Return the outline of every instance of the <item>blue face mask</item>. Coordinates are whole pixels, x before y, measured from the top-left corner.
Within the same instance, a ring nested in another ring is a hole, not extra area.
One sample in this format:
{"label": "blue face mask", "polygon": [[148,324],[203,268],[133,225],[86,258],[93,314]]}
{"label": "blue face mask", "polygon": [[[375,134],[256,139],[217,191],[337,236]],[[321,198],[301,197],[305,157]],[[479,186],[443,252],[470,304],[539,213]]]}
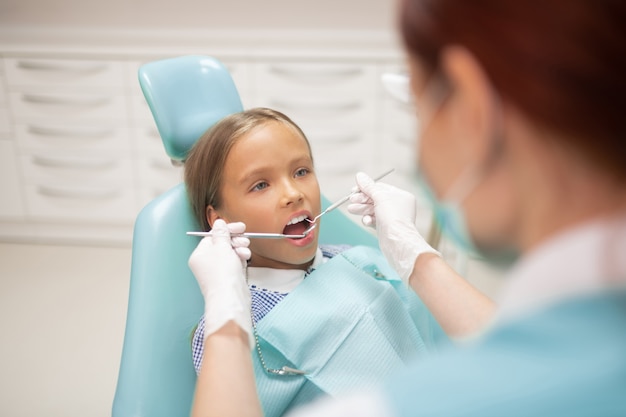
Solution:
{"label": "blue face mask", "polygon": [[441,227],[442,234],[456,246],[467,253],[478,254],[479,251],[474,244],[466,224],[465,217],[461,205],[463,200],[438,200],[423,174],[420,171],[417,176],[418,183],[432,207],[437,224]]}
{"label": "blue face mask", "polygon": [[[482,180],[486,170],[479,167],[470,167],[463,172],[451,186],[444,198],[438,199],[423,172],[418,169],[417,181],[425,196],[433,208],[435,220],[441,229],[442,234],[460,249],[471,255],[483,257],[491,263],[498,265],[507,266],[513,263],[518,257],[517,251],[506,248],[495,250],[484,250],[477,247],[469,231],[462,206],[466,198],[472,193]],[[443,95],[433,114],[423,125],[422,136],[427,131],[436,115],[444,105],[446,96]],[[428,84],[425,91],[433,88]]]}
{"label": "blue face mask", "polygon": [[440,228],[443,235],[458,248],[470,255],[483,259],[496,267],[507,268],[517,261],[519,254],[517,250],[508,247],[492,248],[480,248],[475,244],[467,226],[462,206],[464,200],[479,183],[479,176],[468,172],[461,176],[451,190],[460,190],[460,193],[452,194],[454,197],[446,199],[438,199],[422,173],[418,171],[417,181],[433,209],[435,219]]}

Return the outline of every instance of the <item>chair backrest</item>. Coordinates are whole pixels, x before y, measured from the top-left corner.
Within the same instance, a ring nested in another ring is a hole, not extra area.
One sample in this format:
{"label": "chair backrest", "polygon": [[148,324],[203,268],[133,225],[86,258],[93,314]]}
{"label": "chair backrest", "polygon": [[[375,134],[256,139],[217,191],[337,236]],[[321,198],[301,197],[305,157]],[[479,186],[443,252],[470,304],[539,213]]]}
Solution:
{"label": "chair backrest", "polygon": [[[184,232],[198,229],[188,201],[184,185],[180,184],[150,202],[139,214],[134,229],[128,310],[122,357],[113,406],[113,417],[166,417],[189,416],[196,378],[191,355],[191,332],[204,310],[204,302],[192,274],[186,263],[200,238],[187,236]],[[147,64],[140,69],[140,82],[162,137],[166,150],[172,159],[182,160],[193,143],[205,130],[222,117],[242,109],[235,86],[226,69],[217,61],[210,57],[194,56],[177,58]],[[320,243],[339,243],[377,247],[377,239],[336,209],[325,216],[321,224]],[[322,206],[327,207],[330,203],[323,197]]]}

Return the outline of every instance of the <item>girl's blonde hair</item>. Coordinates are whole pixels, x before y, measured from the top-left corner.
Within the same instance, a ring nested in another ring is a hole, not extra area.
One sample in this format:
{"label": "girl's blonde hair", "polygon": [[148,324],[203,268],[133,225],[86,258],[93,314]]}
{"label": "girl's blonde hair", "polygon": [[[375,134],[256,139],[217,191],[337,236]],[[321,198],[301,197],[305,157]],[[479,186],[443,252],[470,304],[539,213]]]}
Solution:
{"label": "girl's blonde hair", "polygon": [[270,122],[279,122],[294,129],[305,141],[311,154],[311,150],[309,142],[302,130],[288,117],[279,111],[266,108],[255,108],[227,116],[208,129],[195,144],[190,151],[185,162],[184,179],[188,196],[193,212],[203,231],[209,231],[210,227],[206,214],[206,208],[211,205],[216,209],[220,207],[221,201],[220,193],[224,168],[227,157],[232,147],[239,138],[256,128]]}

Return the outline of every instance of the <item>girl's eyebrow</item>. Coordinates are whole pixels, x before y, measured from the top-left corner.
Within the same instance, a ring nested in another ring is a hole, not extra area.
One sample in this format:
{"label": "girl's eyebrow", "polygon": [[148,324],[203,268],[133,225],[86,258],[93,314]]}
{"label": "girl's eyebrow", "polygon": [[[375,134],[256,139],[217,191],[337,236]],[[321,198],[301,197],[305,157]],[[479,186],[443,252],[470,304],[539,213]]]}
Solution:
{"label": "girl's eyebrow", "polygon": [[261,176],[265,173],[269,171],[271,168],[265,167],[261,167],[246,173],[244,176],[240,178],[239,182],[240,184],[244,184],[250,181],[252,178]]}
{"label": "girl's eyebrow", "polygon": [[[273,169],[274,165],[270,166],[266,166],[257,168],[250,171],[246,173],[242,176],[238,182],[242,184],[249,182],[252,178],[262,176]],[[311,156],[307,154],[305,156],[304,154],[295,157],[288,163],[293,164],[307,163],[312,164],[312,160]]]}

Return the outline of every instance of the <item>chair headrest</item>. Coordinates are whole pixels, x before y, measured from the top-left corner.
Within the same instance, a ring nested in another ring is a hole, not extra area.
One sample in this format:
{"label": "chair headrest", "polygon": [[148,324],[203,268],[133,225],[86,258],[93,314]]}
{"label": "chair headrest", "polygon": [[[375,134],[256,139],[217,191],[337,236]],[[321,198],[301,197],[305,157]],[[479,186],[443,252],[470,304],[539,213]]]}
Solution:
{"label": "chair headrest", "polygon": [[167,154],[174,161],[184,161],[188,152],[193,145],[206,130],[225,116],[242,111],[243,107],[237,89],[226,67],[217,59],[206,56],[190,55],[146,63],[139,68],[139,82],[153,116]]}

